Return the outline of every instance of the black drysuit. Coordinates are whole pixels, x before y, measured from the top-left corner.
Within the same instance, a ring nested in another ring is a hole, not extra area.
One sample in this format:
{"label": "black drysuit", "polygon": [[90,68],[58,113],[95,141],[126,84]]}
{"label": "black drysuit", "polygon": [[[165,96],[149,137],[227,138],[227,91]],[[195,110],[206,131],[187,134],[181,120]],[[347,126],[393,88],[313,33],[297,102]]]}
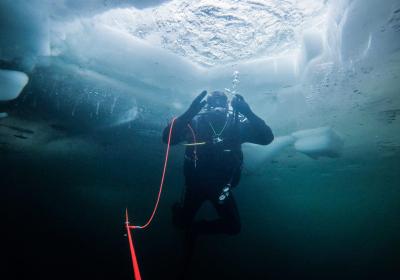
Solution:
{"label": "black drysuit", "polygon": [[[216,233],[235,234],[240,231],[240,218],[232,192],[222,201],[219,198],[224,187],[229,184],[232,189],[239,183],[243,159],[241,144],[246,142],[264,145],[271,143],[274,137],[270,128],[257,116],[252,112],[245,117],[241,115],[235,117],[232,113],[222,117],[208,112],[198,114],[191,120],[186,120],[181,117],[176,119],[171,136],[171,144],[174,145],[186,141],[189,145],[195,142],[201,144],[186,147],[184,163],[184,172],[186,188],[182,206],[173,213],[173,223],[180,228],[192,229],[199,233]],[[194,222],[195,215],[205,200],[210,200],[217,211],[220,218],[212,221],[202,221]],[[163,130],[163,141],[167,144],[170,124]]]}

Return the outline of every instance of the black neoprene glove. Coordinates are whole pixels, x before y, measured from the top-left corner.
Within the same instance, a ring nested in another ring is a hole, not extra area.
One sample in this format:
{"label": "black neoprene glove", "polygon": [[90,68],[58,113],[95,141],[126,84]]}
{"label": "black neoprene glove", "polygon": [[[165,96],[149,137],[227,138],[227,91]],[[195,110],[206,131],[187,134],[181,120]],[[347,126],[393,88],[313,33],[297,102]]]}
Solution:
{"label": "black neoprene glove", "polygon": [[206,100],[203,100],[206,95],[207,95],[207,91],[205,90],[204,90],[195,98],[189,108],[180,118],[183,120],[188,121],[188,122],[192,120],[194,116],[198,114],[203,107],[205,106],[206,102]]}
{"label": "black neoprene glove", "polygon": [[242,114],[247,117],[251,114],[252,114],[252,112],[249,105],[248,104],[241,95],[237,94],[236,94],[232,100],[231,103],[233,109],[238,112]]}
{"label": "black neoprene glove", "polygon": [[[186,125],[192,120],[195,115],[199,113],[206,103],[203,99],[207,95],[207,91],[203,91],[196,97],[186,112],[177,118],[174,125],[174,129],[172,134],[171,143],[173,145],[178,143],[184,139]],[[163,130],[163,142],[166,143],[168,142],[168,138],[169,130],[171,123]]]}

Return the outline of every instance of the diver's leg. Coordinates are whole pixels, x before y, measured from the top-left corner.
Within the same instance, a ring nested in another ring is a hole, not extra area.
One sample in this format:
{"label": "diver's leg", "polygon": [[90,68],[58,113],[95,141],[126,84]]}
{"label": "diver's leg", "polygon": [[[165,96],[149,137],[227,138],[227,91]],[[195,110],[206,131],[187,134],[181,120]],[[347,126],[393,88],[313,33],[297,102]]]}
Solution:
{"label": "diver's leg", "polygon": [[241,229],[241,225],[240,218],[236,203],[231,191],[229,195],[222,203],[219,200],[217,195],[213,195],[210,200],[217,211],[219,218],[211,221],[205,220],[200,221],[195,223],[196,231],[203,234],[217,234],[222,233],[232,235],[238,234]]}
{"label": "diver's leg", "polygon": [[241,222],[239,213],[235,199],[231,190],[230,192],[230,196],[224,200],[227,200],[220,204],[218,199],[214,199],[212,202],[218,213],[222,221],[223,228],[225,233],[232,235],[238,234],[241,229]]}
{"label": "diver's leg", "polygon": [[182,203],[176,202],[172,207],[172,219],[174,226],[180,229],[185,229],[187,230],[191,228],[194,219],[197,212],[205,199],[203,195],[199,192],[199,188],[193,187],[187,187],[185,192],[183,201]]}
{"label": "diver's leg", "polygon": [[201,205],[204,201],[204,196],[200,193],[198,188],[191,187],[187,187],[186,191],[184,196],[183,203],[177,203],[173,205],[173,223],[177,228],[185,230],[184,234],[183,247],[184,252],[183,259],[183,265],[181,273],[178,279],[186,279],[188,276],[194,252],[197,234],[193,230],[193,222],[196,214]]}

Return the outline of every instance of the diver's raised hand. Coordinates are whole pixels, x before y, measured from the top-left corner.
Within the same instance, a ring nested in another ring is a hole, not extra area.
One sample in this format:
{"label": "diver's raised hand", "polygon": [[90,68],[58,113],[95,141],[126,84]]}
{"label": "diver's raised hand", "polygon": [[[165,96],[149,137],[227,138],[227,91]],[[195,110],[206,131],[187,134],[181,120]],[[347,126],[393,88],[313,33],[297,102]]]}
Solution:
{"label": "diver's raised hand", "polygon": [[[183,141],[185,134],[185,130],[188,124],[200,111],[206,104],[206,100],[203,100],[207,93],[205,89],[194,99],[187,111],[177,118],[174,125],[171,141],[172,146],[173,145]],[[169,130],[171,126],[170,122],[169,125],[164,129],[163,134],[163,139],[164,143],[168,143]]]}
{"label": "diver's raised hand", "polygon": [[201,109],[205,106],[206,102],[207,101],[203,100],[206,95],[207,95],[207,92],[208,91],[204,90],[195,98],[187,111],[187,116],[191,119],[197,114],[199,113]]}
{"label": "diver's raised hand", "polygon": [[231,103],[233,109],[238,112],[246,116],[250,114],[252,112],[249,105],[248,104],[241,95],[237,94],[236,94],[232,100]]}

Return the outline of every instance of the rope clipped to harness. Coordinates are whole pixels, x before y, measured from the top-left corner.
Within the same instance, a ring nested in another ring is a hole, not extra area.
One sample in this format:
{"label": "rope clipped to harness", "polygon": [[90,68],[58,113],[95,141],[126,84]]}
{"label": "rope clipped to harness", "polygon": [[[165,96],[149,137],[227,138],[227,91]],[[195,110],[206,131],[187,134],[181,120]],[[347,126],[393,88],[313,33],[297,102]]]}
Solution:
{"label": "rope clipped to harness", "polygon": [[[141,280],[141,276],[134,245],[131,230],[136,229],[144,229],[148,227],[152,221],[158,208],[159,203],[164,183],[165,176],[167,168],[169,153],[171,142],[172,132],[174,124],[177,118],[175,116],[171,122],[168,137],[167,147],[165,155],[164,163],[161,180],[158,194],[156,202],[152,212],[149,218],[145,224],[140,226],[138,225],[130,225],[128,214],[128,209],[126,209],[125,218],[125,222],[127,233],[132,262],[134,273],[134,280]],[[195,133],[188,123],[189,128],[191,131],[195,142],[196,142]]]}

